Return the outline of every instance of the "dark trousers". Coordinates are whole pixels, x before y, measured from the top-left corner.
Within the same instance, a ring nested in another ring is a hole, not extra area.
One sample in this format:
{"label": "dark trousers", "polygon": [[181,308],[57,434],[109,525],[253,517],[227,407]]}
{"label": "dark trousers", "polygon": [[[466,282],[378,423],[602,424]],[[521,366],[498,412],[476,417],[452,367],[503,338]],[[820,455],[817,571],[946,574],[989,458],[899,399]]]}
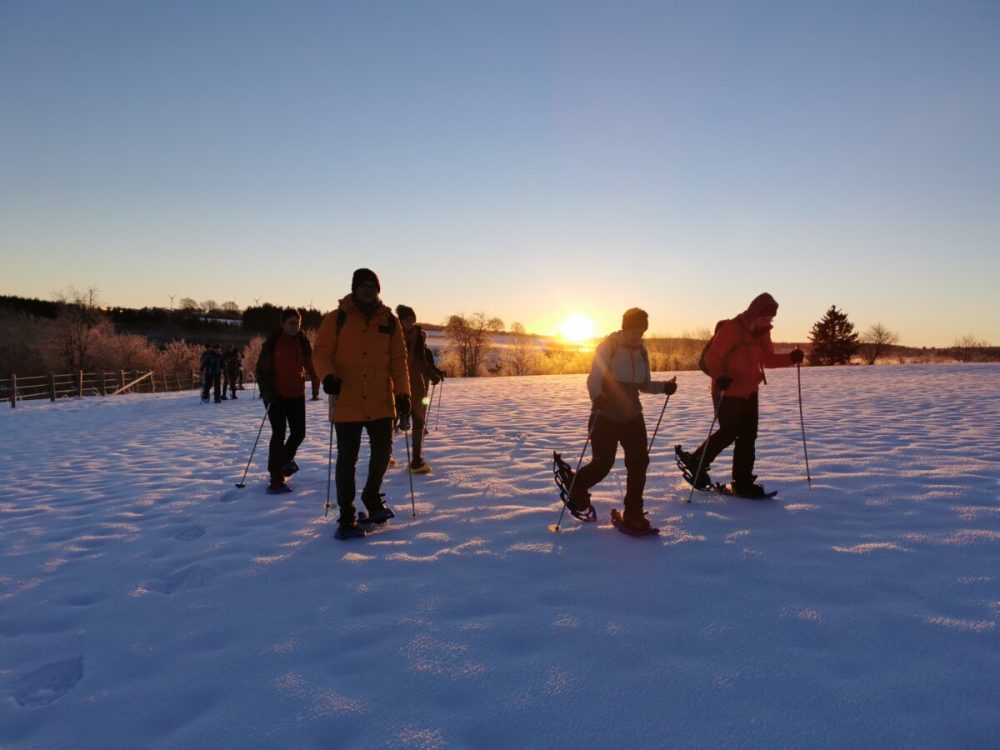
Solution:
{"label": "dark trousers", "polygon": [[[281,484],[284,479],[282,471],[287,464],[294,459],[297,449],[304,440],[306,429],[305,397],[291,398],[278,397],[270,402],[268,417],[272,430],[272,434],[269,445],[268,470],[273,484]],[[289,434],[286,442],[286,426]]]}
{"label": "dark trousers", "polygon": [[236,398],[236,374],[228,371],[223,372],[222,394],[225,395],[228,389],[231,393],[232,397]]}
{"label": "dark trousers", "polygon": [[382,503],[379,494],[391,453],[392,433],[392,419],[388,417],[364,422],[335,422],[337,441],[336,484],[338,505],[340,509],[341,519],[355,518],[356,468],[361,444],[362,432],[367,431],[370,444],[370,455],[367,478],[362,494],[362,500],[369,512],[379,509]]}
{"label": "dark trousers", "polygon": [[626,422],[618,422],[598,415],[593,426],[591,441],[593,459],[581,468],[575,480],[573,491],[574,496],[584,493],[605,478],[614,464],[619,442],[623,449],[627,476],[624,502],[626,514],[641,515],[643,511],[643,494],[649,460],[646,427],[644,417],[640,414]]}
{"label": "dark trousers", "polygon": [[[709,466],[716,457],[730,445],[735,443],[733,461],[732,479],[736,484],[753,482],[753,471],[755,460],[755,445],[758,428],[758,395],[755,393],[746,398],[723,397],[719,406],[718,421],[719,427],[693,454],[699,459],[704,453],[704,466]],[[713,393],[713,401],[718,404],[718,395]]]}
{"label": "dark trousers", "polygon": [[211,391],[214,387],[214,397],[215,401],[221,401],[221,383],[220,385],[221,374],[217,372],[212,372],[207,370],[203,372],[203,382],[202,399],[208,399]]}

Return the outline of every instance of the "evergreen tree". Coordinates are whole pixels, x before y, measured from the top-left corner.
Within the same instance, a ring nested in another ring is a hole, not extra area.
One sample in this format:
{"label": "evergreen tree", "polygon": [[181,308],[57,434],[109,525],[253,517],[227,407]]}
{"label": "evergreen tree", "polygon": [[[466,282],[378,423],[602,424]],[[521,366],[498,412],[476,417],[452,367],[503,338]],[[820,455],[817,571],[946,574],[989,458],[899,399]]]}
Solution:
{"label": "evergreen tree", "polygon": [[821,320],[813,326],[810,336],[812,347],[809,359],[810,365],[829,365],[848,364],[851,357],[858,349],[858,335],[854,330],[854,325],[848,321],[846,313],[839,311],[834,304]]}

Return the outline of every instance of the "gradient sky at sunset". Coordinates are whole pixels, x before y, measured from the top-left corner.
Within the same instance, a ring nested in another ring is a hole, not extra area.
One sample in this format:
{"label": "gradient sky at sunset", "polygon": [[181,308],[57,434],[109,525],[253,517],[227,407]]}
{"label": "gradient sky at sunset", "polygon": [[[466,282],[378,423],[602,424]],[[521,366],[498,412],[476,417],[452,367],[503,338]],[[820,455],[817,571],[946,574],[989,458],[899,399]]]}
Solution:
{"label": "gradient sky at sunset", "polygon": [[881,321],[910,345],[946,346],[965,334],[1000,345],[1000,2],[449,2],[0,1],[0,293],[49,298],[55,289],[96,287],[104,304],[169,306],[169,295],[252,304],[257,299],[329,309],[348,291],[352,269],[368,265],[381,276],[385,302],[411,304],[422,321],[441,322],[449,313],[479,311],[550,334],[577,309],[596,318],[600,334],[617,326],[623,309],[637,304],[650,312],[652,333],[677,334],[711,326],[766,290],[780,301],[774,339],[800,342],[832,303],[846,311],[859,330]]}

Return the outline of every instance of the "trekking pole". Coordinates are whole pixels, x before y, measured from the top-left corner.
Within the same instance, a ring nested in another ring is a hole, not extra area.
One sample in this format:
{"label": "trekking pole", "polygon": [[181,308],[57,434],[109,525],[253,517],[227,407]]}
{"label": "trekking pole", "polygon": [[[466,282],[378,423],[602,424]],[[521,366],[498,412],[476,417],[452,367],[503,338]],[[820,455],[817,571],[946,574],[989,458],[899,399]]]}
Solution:
{"label": "trekking pole", "polygon": [[[409,430],[410,418],[408,414],[404,420],[401,420],[401,426],[404,432],[404,437],[406,446],[407,458],[407,467],[411,466],[410,446],[408,432]],[[409,478],[409,482],[411,501],[411,517],[416,518],[415,508],[414,491],[413,486],[412,471],[408,468],[407,473]]]}
{"label": "trekking pole", "polygon": [[325,506],[324,517],[326,517],[331,506],[330,499],[331,476],[332,466],[332,455],[334,431],[334,423],[331,417],[330,422],[330,431],[328,455],[328,469]]}
{"label": "trekking pole", "polygon": [[[443,393],[444,377],[440,381],[442,393],[438,396],[438,409],[435,426],[435,430],[439,428],[440,416],[441,403],[443,400]],[[429,417],[429,411],[428,414]]]}
{"label": "trekking pole", "polygon": [[425,415],[423,429],[425,435],[429,434],[429,423],[434,401],[434,396],[437,384],[432,382],[431,391],[426,410]]}
{"label": "trekking pole", "polygon": [[[588,445],[591,441],[592,435],[597,423],[600,411],[593,411],[593,421],[591,425],[584,445],[577,463],[572,482],[567,492],[567,502],[572,495],[572,491],[575,486],[581,464]],[[564,501],[557,523],[553,526],[549,526],[549,530],[553,532],[558,532],[567,506]]]}
{"label": "trekking pole", "polygon": [[807,474],[807,481],[809,489],[811,490],[811,479],[805,431],[802,400],[801,377],[801,364],[797,363],[798,396],[800,417],[800,421],[805,459]]}
{"label": "trekking pole", "polygon": [[[668,403],[669,403],[670,395],[668,394],[666,398],[660,414],[655,428],[647,449],[648,454],[651,450],[652,446],[658,431]],[[669,381],[672,382],[676,382],[676,376]]]}
{"label": "trekking pole", "polygon": [[234,485],[238,488],[245,488],[245,478],[252,462],[252,459],[260,437],[264,424],[267,419],[269,413],[270,403],[267,406],[258,431],[258,434],[253,446],[248,463],[240,482]]}
{"label": "trekking pole", "polygon": [[697,472],[696,471],[689,496],[686,502],[690,504],[692,500],[693,494],[704,464],[705,454],[707,451],[707,442],[713,432],[715,423],[718,417],[725,391],[721,390],[715,405],[712,422],[706,439],[705,450],[702,451]]}

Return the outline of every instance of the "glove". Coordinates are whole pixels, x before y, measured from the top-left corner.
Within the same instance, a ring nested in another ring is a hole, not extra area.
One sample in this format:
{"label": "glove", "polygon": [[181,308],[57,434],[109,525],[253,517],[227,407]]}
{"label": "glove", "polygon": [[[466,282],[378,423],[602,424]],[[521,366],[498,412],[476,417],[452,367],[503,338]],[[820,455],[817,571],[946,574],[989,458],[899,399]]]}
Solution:
{"label": "glove", "polygon": [[791,363],[796,365],[801,364],[804,358],[804,352],[799,349],[792,350],[789,355]]}
{"label": "glove", "polygon": [[603,410],[607,403],[607,399],[606,395],[602,394],[598,394],[592,398],[593,409],[597,411]]}
{"label": "glove", "polygon": [[435,385],[441,382],[444,376],[443,372],[435,368],[435,369],[429,377],[430,382]]}
{"label": "glove", "polygon": [[336,396],[341,392],[342,380],[329,373],[323,380],[323,389],[326,394]]}
{"label": "glove", "polygon": [[726,391],[732,384],[732,379],[728,376],[723,375],[718,377],[715,382],[715,389],[719,391]]}
{"label": "glove", "polygon": [[675,381],[671,380],[664,383],[663,393],[668,396],[674,394],[677,389],[677,385]]}
{"label": "glove", "polygon": [[411,404],[410,397],[406,394],[397,394],[395,397],[395,405],[397,416],[401,422],[409,417],[411,409]]}

